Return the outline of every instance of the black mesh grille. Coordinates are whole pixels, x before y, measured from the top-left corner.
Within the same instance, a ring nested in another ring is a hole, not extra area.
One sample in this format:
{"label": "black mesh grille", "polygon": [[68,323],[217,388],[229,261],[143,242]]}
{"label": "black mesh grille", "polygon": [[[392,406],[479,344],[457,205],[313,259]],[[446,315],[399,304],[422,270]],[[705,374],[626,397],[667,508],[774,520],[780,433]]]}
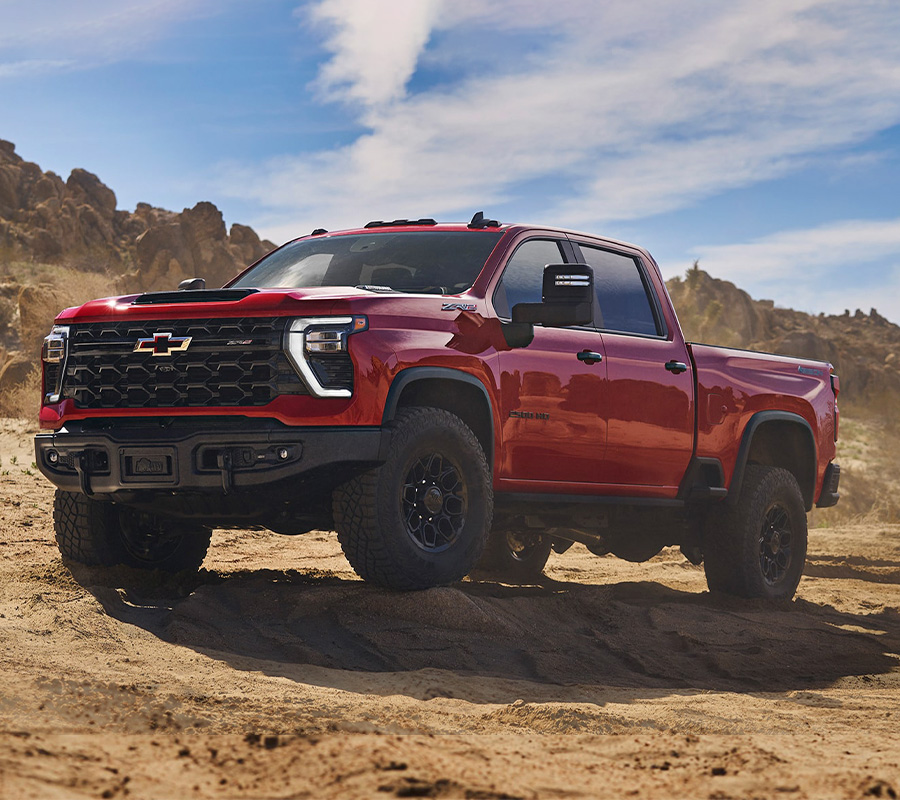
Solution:
{"label": "black mesh grille", "polygon": [[308,359],[312,369],[322,386],[329,389],[345,389],[353,391],[353,363],[348,353],[342,353],[309,355]]}
{"label": "black mesh grille", "polygon": [[60,369],[62,365],[60,362],[43,362],[43,394],[45,398],[56,393]]}
{"label": "black mesh grille", "polygon": [[[81,408],[129,408],[262,406],[283,394],[309,394],[307,389],[289,363],[281,347],[286,318],[237,318],[189,320],[97,323],[71,326],[62,397],[74,399]],[[187,350],[154,356],[151,343],[145,344],[146,352],[134,352],[139,339],[151,339],[158,333],[170,333],[172,338],[163,342],[159,349],[165,351],[183,337],[192,337]]]}

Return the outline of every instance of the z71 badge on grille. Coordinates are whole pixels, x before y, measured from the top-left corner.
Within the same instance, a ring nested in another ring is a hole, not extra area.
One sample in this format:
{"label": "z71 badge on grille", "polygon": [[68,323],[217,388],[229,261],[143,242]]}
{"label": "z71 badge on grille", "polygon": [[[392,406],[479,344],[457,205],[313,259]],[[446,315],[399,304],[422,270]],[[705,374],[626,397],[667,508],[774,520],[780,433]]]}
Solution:
{"label": "z71 badge on grille", "polygon": [[154,356],[168,356],[174,353],[186,351],[192,341],[192,337],[176,337],[168,332],[158,332],[153,334],[151,338],[142,338],[137,340],[133,352],[137,352],[150,353]]}

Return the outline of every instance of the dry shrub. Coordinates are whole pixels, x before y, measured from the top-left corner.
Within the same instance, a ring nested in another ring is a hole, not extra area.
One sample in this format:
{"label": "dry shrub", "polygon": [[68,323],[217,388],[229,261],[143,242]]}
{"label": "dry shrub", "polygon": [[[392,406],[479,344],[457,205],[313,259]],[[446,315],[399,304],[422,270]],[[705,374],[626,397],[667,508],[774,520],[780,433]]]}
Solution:
{"label": "dry shrub", "polygon": [[0,393],[0,416],[19,418],[35,421],[39,415],[41,400],[41,369],[39,365],[30,372],[25,381],[16,384]]}
{"label": "dry shrub", "polygon": [[42,341],[49,331],[55,317],[63,308],[79,305],[89,300],[114,294],[115,288],[111,279],[104,275],[83,272],[61,267],[52,272],[44,271],[41,277],[53,279],[36,285],[25,285],[18,297],[19,321],[19,334],[23,351],[26,356],[38,360]]}
{"label": "dry shrub", "polygon": [[842,409],[842,420],[835,461],[842,466],[840,488],[841,500],[834,508],[813,510],[810,521],[813,526],[853,523],[900,523],[900,474],[897,469],[897,454],[900,450],[900,425],[893,414],[856,414],[851,416]]}
{"label": "dry shrub", "polygon": [[16,312],[14,319],[19,341],[14,344],[24,358],[34,363],[34,368],[25,381],[6,387],[0,395],[0,415],[36,420],[39,411],[41,394],[40,350],[42,341],[49,331],[54,319],[63,308],[78,305],[95,298],[109,296],[117,293],[116,279],[96,272],[86,272],[62,266],[17,263],[4,265],[0,272],[0,278],[8,278],[21,285],[16,300]]}

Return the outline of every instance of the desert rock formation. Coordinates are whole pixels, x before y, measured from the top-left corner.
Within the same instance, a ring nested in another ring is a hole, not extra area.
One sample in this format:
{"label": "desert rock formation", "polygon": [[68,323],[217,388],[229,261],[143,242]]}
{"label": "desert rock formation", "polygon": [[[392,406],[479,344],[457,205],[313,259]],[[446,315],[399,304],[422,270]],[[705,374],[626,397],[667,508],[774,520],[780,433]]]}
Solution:
{"label": "desert rock formation", "polygon": [[127,290],[150,290],[170,288],[185,277],[204,276],[209,287],[218,286],[274,247],[274,243],[261,241],[250,227],[235,224],[228,233],[221,213],[212,203],[203,202],[177,213],[139,203],[134,212],[117,209],[116,194],[95,175],[83,169],[74,169],[66,181],[17,155],[14,144],[0,139],[0,261],[27,260],[52,264],[63,263],[94,271],[107,270],[121,277]]}

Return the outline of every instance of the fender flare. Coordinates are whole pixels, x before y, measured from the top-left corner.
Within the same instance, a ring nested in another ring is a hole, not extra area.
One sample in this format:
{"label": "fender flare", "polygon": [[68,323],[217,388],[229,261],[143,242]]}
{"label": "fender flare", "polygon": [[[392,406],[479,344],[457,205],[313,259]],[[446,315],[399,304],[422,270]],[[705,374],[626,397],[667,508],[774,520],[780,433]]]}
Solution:
{"label": "fender flare", "polygon": [[726,500],[731,505],[737,503],[740,493],[753,441],[753,437],[762,425],[773,422],[785,422],[799,426],[805,432],[813,457],[811,486],[800,486],[808,511],[812,506],[815,496],[817,469],[816,456],[817,450],[815,437],[809,422],[797,413],[775,410],[759,411],[751,417],[744,430]]}
{"label": "fender flare", "polygon": [[382,427],[395,417],[403,391],[411,384],[425,380],[447,380],[460,382],[476,388],[483,397],[487,408],[489,428],[486,457],[489,465],[493,464],[495,427],[494,422],[494,409],[488,389],[481,380],[469,373],[457,369],[446,367],[424,366],[403,369],[395,376],[388,391],[382,418]]}

